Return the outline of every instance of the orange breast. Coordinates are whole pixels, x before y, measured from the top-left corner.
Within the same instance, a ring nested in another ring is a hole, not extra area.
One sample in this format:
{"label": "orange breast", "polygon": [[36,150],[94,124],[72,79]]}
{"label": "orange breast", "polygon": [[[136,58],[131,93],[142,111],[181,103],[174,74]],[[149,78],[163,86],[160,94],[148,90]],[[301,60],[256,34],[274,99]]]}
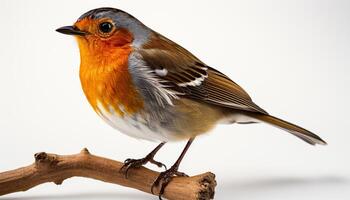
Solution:
{"label": "orange breast", "polygon": [[[105,110],[110,111],[112,107],[117,114],[122,115],[126,113],[131,114],[135,113],[143,108],[143,101],[133,84],[128,68],[128,57],[132,50],[126,41],[130,40],[132,39],[127,38],[127,32],[126,35],[122,37],[115,38],[113,43],[106,41],[90,38],[87,40],[83,38],[78,38],[81,57],[80,78],[83,90],[89,102],[96,112],[99,112],[99,104],[103,106]],[[116,44],[120,45],[116,49]],[[118,39],[121,41],[116,41]]]}

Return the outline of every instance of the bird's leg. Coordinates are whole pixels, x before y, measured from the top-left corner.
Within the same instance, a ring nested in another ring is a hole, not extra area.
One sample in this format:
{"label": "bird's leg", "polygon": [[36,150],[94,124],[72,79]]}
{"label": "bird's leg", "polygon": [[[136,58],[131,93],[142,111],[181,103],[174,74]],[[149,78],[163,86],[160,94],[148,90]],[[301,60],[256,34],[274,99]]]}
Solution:
{"label": "bird's leg", "polygon": [[160,174],[153,184],[151,188],[151,191],[154,195],[153,188],[160,185],[161,188],[159,194],[159,199],[161,200],[165,189],[174,176],[189,176],[184,173],[178,171],[179,166],[183,158],[190,146],[194,139],[195,138],[191,138],[187,143],[184,149],[179,157],[172,167],[165,171],[160,173]]}
{"label": "bird's leg", "polygon": [[120,172],[124,173],[125,177],[127,178],[128,173],[129,169],[136,168],[138,168],[148,163],[149,162],[158,166],[159,167],[163,167],[166,169],[168,168],[162,163],[154,160],[154,157],[159,150],[165,143],[166,142],[162,142],[153,150],[145,157],[140,159],[126,159],[124,162],[124,164],[120,170]]}

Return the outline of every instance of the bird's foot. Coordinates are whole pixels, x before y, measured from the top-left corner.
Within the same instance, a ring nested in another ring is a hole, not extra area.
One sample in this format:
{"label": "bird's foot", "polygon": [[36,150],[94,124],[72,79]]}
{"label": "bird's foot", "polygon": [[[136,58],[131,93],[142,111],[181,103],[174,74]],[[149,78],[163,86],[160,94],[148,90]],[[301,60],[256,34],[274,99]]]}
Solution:
{"label": "bird's foot", "polygon": [[159,175],[153,184],[151,188],[151,191],[153,195],[154,193],[154,187],[156,187],[160,186],[160,188],[159,195],[158,195],[160,200],[162,200],[162,196],[166,187],[170,182],[174,176],[187,177],[188,177],[188,175],[182,172],[179,172],[177,167],[171,167],[170,169],[160,173]]}
{"label": "bird's foot", "polygon": [[124,161],[124,165],[121,167],[120,172],[124,174],[125,178],[129,177],[128,176],[128,171],[133,168],[139,168],[144,165],[148,163],[149,162],[159,167],[164,167],[167,171],[167,169],[166,165],[160,162],[154,160],[153,157],[150,157],[146,156],[145,158],[139,159],[127,159]]}

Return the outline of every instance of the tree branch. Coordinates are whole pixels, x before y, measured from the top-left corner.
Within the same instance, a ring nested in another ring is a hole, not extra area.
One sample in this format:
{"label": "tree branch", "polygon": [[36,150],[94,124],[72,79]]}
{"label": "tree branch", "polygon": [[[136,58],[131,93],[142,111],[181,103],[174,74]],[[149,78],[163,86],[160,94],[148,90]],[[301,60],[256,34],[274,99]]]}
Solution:
{"label": "tree branch", "polygon": [[[123,166],[123,163],[105,158],[96,156],[89,153],[88,149],[83,149],[79,154],[69,155],[62,155],[50,154],[43,152],[35,154],[35,161],[32,165],[9,171],[0,173],[0,196],[14,192],[25,191],[40,184],[48,182],[53,182],[58,185],[62,183],[66,179],[73,177],[86,177],[137,189],[147,193],[151,193],[150,189],[153,182],[157,177],[159,173],[143,167],[136,169],[130,169],[127,180],[123,174],[119,173],[119,169]],[[209,172],[191,177],[174,177],[165,190],[163,197],[175,200],[205,200],[214,198],[214,191],[216,183],[214,174]],[[160,188],[155,188],[156,196]]]}

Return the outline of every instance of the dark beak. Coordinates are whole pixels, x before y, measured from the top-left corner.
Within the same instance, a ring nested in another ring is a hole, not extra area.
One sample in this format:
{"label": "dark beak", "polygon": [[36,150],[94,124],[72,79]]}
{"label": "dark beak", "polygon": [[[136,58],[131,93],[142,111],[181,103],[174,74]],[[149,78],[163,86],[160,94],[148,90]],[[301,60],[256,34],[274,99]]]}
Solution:
{"label": "dark beak", "polygon": [[71,35],[75,35],[84,36],[88,34],[89,33],[79,30],[77,27],[73,26],[66,26],[56,29],[57,32],[64,34]]}

